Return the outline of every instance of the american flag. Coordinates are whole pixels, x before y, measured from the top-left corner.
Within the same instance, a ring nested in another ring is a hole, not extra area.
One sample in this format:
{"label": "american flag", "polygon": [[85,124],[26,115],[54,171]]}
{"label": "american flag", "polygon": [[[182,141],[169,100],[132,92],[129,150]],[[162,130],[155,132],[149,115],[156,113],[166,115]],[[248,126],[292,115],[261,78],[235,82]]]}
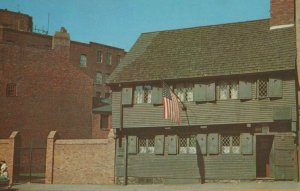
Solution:
{"label": "american flag", "polygon": [[181,121],[180,113],[179,100],[175,94],[171,91],[169,86],[163,80],[162,87],[162,95],[164,110],[164,119],[169,119],[174,122],[177,122],[179,126]]}

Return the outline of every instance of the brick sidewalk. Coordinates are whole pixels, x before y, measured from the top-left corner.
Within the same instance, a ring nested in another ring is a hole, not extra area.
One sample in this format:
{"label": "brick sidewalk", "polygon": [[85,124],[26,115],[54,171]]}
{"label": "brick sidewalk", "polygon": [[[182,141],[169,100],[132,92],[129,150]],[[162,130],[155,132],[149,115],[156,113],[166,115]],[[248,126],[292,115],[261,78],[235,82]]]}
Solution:
{"label": "brick sidewalk", "polygon": [[240,190],[249,191],[256,191],[260,190],[267,191],[300,191],[300,182],[284,182],[253,182],[231,183],[217,183],[195,184],[191,184],[169,185],[129,185],[125,186],[119,185],[74,185],[52,184],[26,184],[14,185],[13,188],[19,191],[105,191],[166,191],[199,191],[197,190],[204,191],[228,191],[232,190],[236,191]]}

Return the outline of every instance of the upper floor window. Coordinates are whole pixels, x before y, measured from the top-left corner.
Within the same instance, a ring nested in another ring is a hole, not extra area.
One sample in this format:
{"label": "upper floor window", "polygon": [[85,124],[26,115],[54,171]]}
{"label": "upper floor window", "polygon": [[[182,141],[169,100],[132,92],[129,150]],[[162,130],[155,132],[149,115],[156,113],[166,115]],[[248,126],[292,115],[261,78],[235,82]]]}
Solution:
{"label": "upper floor window", "polygon": [[103,57],[102,52],[103,51],[99,50],[97,52],[97,63],[102,63]]}
{"label": "upper floor window", "polygon": [[96,92],[96,97],[99,98],[101,98],[101,92],[99,91]]}
{"label": "upper floor window", "polygon": [[151,93],[152,87],[147,85],[145,86],[136,86],[134,94],[134,100],[136,104],[145,103],[151,103]]}
{"label": "upper floor window", "polygon": [[106,61],[108,65],[112,65],[112,54],[108,52],[107,54],[107,58]]}
{"label": "upper floor window", "polygon": [[234,99],[238,99],[238,81],[234,80],[230,81],[221,81],[219,84],[219,99],[221,100]]}
{"label": "upper floor window", "polygon": [[8,97],[12,97],[17,96],[17,91],[16,84],[14,83],[9,83],[8,85],[7,83],[6,92],[6,96]]}
{"label": "upper floor window", "polygon": [[182,154],[196,154],[196,136],[194,135],[189,135],[191,136],[185,135],[187,136],[179,136],[179,145],[178,143],[179,147],[179,153]]}
{"label": "upper floor window", "polygon": [[139,137],[138,142],[139,153],[154,153],[155,140],[154,137]]}
{"label": "upper floor window", "polygon": [[266,98],[268,95],[268,79],[259,79],[257,82],[257,86],[258,98]]}
{"label": "upper floor window", "polygon": [[221,153],[224,154],[240,154],[240,136],[238,135],[221,135]]}
{"label": "upper floor window", "polygon": [[101,72],[97,72],[96,75],[95,83],[98,84],[102,84],[103,79],[102,78],[102,73]]}
{"label": "upper floor window", "polygon": [[193,101],[193,84],[189,83],[179,83],[181,84],[176,84],[175,92],[181,101]]}
{"label": "upper floor window", "polygon": [[85,54],[81,54],[80,57],[80,67],[86,67],[87,65],[87,56]]}

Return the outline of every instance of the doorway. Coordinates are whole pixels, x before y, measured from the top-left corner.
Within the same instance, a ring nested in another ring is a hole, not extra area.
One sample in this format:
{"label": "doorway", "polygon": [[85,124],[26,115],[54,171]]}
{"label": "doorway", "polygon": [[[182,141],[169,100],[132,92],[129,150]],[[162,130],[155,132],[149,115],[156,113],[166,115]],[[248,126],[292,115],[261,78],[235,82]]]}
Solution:
{"label": "doorway", "polygon": [[257,135],[256,139],[256,177],[261,178],[270,177],[270,156],[273,142],[274,136],[270,135]]}

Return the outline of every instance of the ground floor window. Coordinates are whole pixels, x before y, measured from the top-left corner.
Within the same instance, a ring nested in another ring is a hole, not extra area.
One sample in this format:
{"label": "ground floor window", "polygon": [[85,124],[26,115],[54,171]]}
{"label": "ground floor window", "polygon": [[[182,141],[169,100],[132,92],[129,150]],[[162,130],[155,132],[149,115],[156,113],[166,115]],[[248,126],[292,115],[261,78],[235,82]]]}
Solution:
{"label": "ground floor window", "polygon": [[138,141],[139,153],[152,153],[150,154],[154,153],[154,149],[155,143],[154,137],[139,137]]}
{"label": "ground floor window", "polygon": [[179,153],[182,154],[196,154],[196,136],[194,135],[182,135],[184,136],[179,136]]}
{"label": "ground floor window", "polygon": [[221,153],[224,154],[240,154],[240,135],[221,135]]}

